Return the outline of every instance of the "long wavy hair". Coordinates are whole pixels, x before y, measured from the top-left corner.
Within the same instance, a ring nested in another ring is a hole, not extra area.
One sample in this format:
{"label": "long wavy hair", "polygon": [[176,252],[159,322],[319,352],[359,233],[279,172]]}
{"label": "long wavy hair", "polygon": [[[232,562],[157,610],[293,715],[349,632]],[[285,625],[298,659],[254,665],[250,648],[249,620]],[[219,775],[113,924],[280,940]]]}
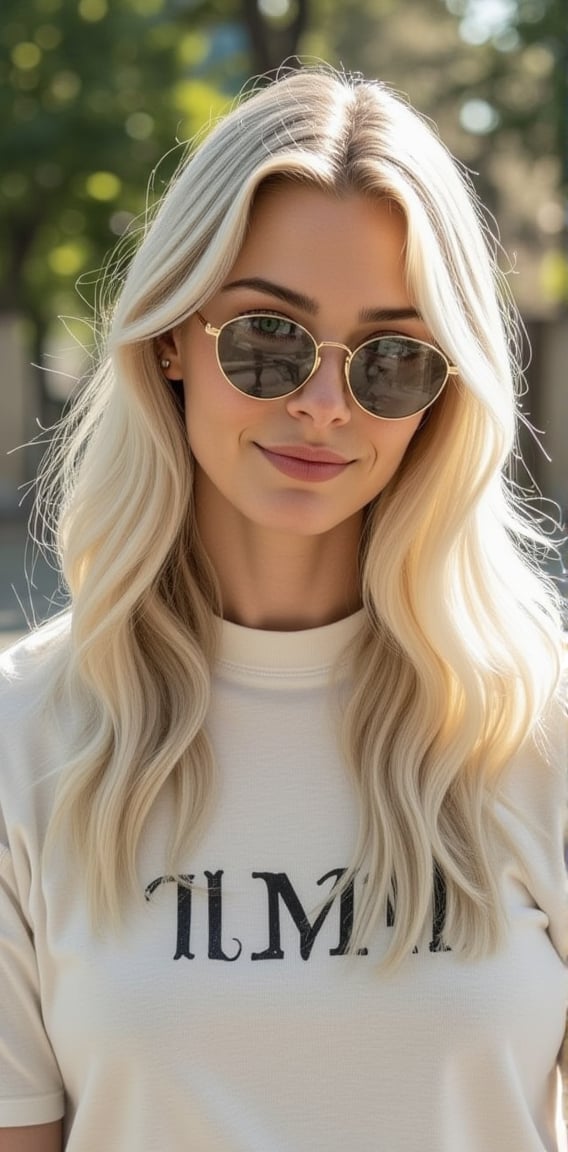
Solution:
{"label": "long wavy hair", "polygon": [[386,488],[368,509],[359,560],[364,626],[353,650],[352,687],[345,705],[342,744],[360,798],[360,833],[351,867],[370,873],[352,937],[356,944],[370,932],[394,888],[398,909],[386,963],[395,964],[413,948],[429,917],[433,877],[441,871],[447,887],[446,939],[472,958],[496,948],[506,925],[496,871],[497,826],[491,799],[504,768],[545,717],[559,685],[560,625],[554,590],[537,570],[538,535],[506,477],[506,464],[515,447],[519,341],[513,308],[497,266],[496,251],[471,187],[430,126],[385,86],[320,68],[286,74],[242,99],[184,161],[150,222],[124,276],[119,270],[117,300],[105,323],[101,361],[53,451],[46,498],[55,475],[59,505],[58,548],[72,603],[71,631],[55,683],[81,722],[58,782],[49,837],[65,822],[83,866],[93,922],[101,926],[119,924],[126,902],[137,891],[136,852],[148,816],[166,785],[176,791],[169,856],[175,869],[203,827],[215,792],[215,766],[206,731],[216,633],[215,616],[222,613],[216,579],[196,530],[192,491],[193,465],[179,400],[159,370],[155,339],[206,305],[227,277],[243,241],[256,191],[266,181],[299,180],[340,196],[351,191],[395,202],[407,218],[406,269],[410,295],[438,345],[459,368],[458,383],[447,387]]}

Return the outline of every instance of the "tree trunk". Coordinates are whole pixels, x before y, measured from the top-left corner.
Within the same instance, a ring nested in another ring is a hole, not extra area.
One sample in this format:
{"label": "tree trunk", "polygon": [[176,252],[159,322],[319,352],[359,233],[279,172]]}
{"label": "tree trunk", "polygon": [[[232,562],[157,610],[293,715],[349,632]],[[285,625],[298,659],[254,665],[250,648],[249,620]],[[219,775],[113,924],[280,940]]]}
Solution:
{"label": "tree trunk", "polygon": [[262,74],[275,70],[284,62],[293,69],[300,66],[296,58],[301,37],[307,26],[309,17],[309,0],[297,0],[294,16],[289,24],[273,24],[262,16],[257,0],[242,0],[242,11],[250,42],[253,66],[257,73]]}

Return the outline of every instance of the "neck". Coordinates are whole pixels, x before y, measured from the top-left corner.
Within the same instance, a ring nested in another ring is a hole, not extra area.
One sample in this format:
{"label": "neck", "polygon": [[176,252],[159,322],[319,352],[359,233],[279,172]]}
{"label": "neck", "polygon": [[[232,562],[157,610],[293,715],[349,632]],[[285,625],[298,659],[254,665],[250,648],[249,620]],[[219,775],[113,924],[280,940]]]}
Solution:
{"label": "neck", "polygon": [[335,622],[356,612],[361,606],[358,573],[358,555],[362,516],[354,516],[329,532],[314,536],[305,536],[271,530],[252,522],[235,511],[233,516],[222,518],[222,531],[211,507],[203,510],[197,500],[197,515],[200,538],[216,573],[220,589],[224,619],[250,628],[280,631],[293,631],[318,627]]}

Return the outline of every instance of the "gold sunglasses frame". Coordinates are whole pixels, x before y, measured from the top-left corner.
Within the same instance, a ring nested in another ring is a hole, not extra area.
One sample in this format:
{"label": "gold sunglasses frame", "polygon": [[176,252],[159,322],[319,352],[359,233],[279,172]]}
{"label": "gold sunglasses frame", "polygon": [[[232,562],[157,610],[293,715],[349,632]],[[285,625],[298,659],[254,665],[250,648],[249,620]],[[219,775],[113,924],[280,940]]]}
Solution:
{"label": "gold sunglasses frame", "polygon": [[[362,411],[376,419],[392,422],[398,422],[423,413],[438,400],[450,377],[459,375],[459,369],[452,364],[438,347],[426,341],[398,333],[386,332],[366,340],[353,349],[342,343],[330,341],[317,342],[312,333],[302,325],[286,316],[275,312],[252,312],[233,317],[218,328],[210,324],[200,311],[194,313],[202,324],[206,334],[215,338],[215,352],[218,366],[225,380],[234,390],[250,399],[269,403],[280,399],[286,399],[302,389],[314,375],[321,363],[320,349],[327,347],[339,348],[345,351],[344,372],[347,387],[350,395],[354,402]],[[266,315],[293,323],[307,335],[315,348],[315,363],[309,375],[300,385],[279,397],[264,397],[252,396],[238,388],[230,379],[223,368],[219,355],[219,337],[225,328],[236,321],[257,318]],[[416,411],[405,416],[395,417],[384,416],[371,412],[361,404],[353,392],[349,377],[349,367],[354,357],[364,346],[384,337],[392,337],[399,338],[432,350],[438,354],[446,364],[446,376],[437,393],[426,405]]]}

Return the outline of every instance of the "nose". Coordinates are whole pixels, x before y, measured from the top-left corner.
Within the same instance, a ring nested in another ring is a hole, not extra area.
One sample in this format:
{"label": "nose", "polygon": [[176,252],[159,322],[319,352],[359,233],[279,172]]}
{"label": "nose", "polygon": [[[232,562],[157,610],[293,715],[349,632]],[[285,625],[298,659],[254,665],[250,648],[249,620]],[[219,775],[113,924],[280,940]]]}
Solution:
{"label": "nose", "polygon": [[[289,413],[296,418],[306,417],[311,420],[316,428],[347,423],[351,417],[350,395],[347,384],[345,368],[346,358],[350,351],[345,345],[328,342],[324,342],[318,346],[318,357],[315,369],[312,375],[299,391],[290,396],[287,405]],[[322,348],[326,349],[323,356],[319,353]]]}

